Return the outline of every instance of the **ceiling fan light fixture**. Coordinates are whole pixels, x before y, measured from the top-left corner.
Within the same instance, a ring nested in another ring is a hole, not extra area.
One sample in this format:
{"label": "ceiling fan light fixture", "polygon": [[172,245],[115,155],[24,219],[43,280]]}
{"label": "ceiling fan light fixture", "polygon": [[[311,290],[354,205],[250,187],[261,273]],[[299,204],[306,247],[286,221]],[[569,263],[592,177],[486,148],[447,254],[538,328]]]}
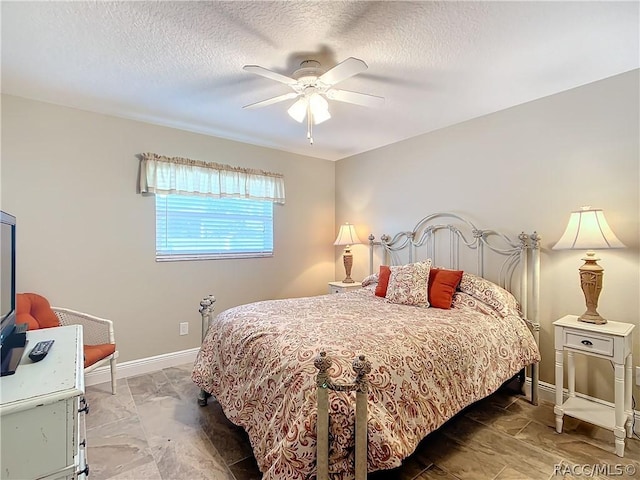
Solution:
{"label": "ceiling fan light fixture", "polygon": [[309,103],[310,111],[312,115],[312,119],[315,124],[321,123],[331,118],[328,108],[328,102],[324,97],[317,93],[313,93],[309,98]]}
{"label": "ceiling fan light fixture", "polygon": [[295,102],[287,111],[292,118],[301,124],[306,118],[307,124],[307,137],[313,145],[313,125],[321,123],[331,118],[327,99],[364,106],[378,106],[384,103],[385,98],[361,93],[334,89],[335,84],[365,71],[368,67],[364,61],[350,56],[345,60],[325,71],[317,60],[304,60],[293,74],[292,78],[256,65],[244,65],[244,70],[287,85],[294,91],[292,92],[248,105],[243,108],[255,108],[268,106],[286,100],[297,97]]}
{"label": "ceiling fan light fixture", "polygon": [[312,111],[324,110],[328,110],[328,103],[326,99],[321,95],[317,93],[310,94],[309,100]]}
{"label": "ceiling fan light fixture", "polygon": [[331,118],[331,116],[328,110],[329,109],[315,109],[315,111],[312,107],[311,112],[311,113],[314,125],[315,124],[319,124]]}
{"label": "ceiling fan light fixture", "polygon": [[300,123],[302,123],[306,115],[308,107],[308,101],[306,97],[301,97],[287,110],[288,114],[295,120]]}

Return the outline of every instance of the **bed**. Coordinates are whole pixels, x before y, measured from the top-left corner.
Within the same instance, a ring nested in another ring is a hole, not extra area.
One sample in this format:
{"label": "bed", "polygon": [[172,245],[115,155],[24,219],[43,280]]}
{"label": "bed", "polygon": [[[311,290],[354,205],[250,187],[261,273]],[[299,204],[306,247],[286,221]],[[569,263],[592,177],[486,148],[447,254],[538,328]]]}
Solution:
{"label": "bed", "polygon": [[[504,382],[530,369],[530,401],[537,403],[538,319],[539,238],[536,233],[518,235],[515,240],[494,231],[477,229],[473,223],[456,214],[440,213],[426,216],[411,229],[393,236],[369,237],[371,275],[365,279],[363,288],[343,293],[301,298],[263,301],[235,307],[213,317],[215,298],[209,295],[200,305],[206,333],[192,373],[192,379],[203,391],[199,400],[204,406],[207,395],[215,395],[229,420],[247,430],[258,465],[266,480],[316,478],[316,357],[323,351],[333,358],[329,373],[333,379],[349,380],[353,377],[352,360],[363,353],[371,364],[368,380],[366,468],[369,472],[398,467],[423,438],[464,408],[496,391]],[[451,308],[426,307],[418,297],[399,303],[396,295],[376,296],[382,280],[376,264],[393,266],[388,288],[408,293],[397,272],[431,271],[463,271],[461,280],[451,297]],[[334,479],[354,478],[354,392],[331,392],[329,399],[330,427],[329,474]]]}

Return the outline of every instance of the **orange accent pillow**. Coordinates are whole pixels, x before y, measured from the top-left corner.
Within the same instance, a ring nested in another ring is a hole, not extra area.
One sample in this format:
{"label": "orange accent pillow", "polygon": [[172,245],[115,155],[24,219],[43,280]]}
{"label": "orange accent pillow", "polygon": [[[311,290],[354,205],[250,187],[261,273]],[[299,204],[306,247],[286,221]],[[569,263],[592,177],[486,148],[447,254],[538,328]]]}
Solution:
{"label": "orange accent pillow", "polygon": [[33,293],[19,293],[17,296],[17,311],[16,324],[24,323],[28,323],[28,330],[33,330],[43,328],[47,328],[60,326],[59,320],[51,308],[47,299],[40,295]]}
{"label": "orange accent pillow", "polygon": [[390,277],[391,271],[389,266],[380,265],[379,275],[378,282],[375,291],[375,295],[381,297],[386,297],[386,294]]}
{"label": "orange accent pillow", "polygon": [[454,293],[462,278],[463,271],[439,269],[432,268],[430,274],[428,286],[428,297],[430,305],[437,308],[447,309],[451,308]]}

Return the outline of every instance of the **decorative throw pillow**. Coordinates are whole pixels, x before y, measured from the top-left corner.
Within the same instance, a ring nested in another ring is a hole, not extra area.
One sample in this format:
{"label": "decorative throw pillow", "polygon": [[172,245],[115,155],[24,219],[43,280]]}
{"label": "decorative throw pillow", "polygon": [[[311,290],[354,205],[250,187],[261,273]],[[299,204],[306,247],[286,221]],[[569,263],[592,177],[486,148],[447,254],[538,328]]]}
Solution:
{"label": "decorative throw pillow", "polygon": [[428,300],[431,307],[446,309],[450,309],[452,304],[453,296],[460,282],[464,271],[432,268],[429,275],[428,290]]}
{"label": "decorative throw pillow", "polygon": [[391,271],[389,266],[381,265],[378,276],[378,283],[375,290],[375,295],[381,297],[386,297],[390,275]]}
{"label": "decorative throw pillow", "polygon": [[520,316],[520,305],[512,294],[498,285],[490,281],[476,275],[464,271],[460,283],[459,290],[464,293],[468,294],[490,306],[503,317],[512,314]]}
{"label": "decorative throw pillow", "polygon": [[390,266],[391,271],[386,296],[388,302],[400,304],[428,307],[428,283],[431,264],[431,258],[426,261],[400,266]]}
{"label": "decorative throw pillow", "polygon": [[378,282],[378,273],[374,273],[364,278],[362,282],[362,287],[366,287],[370,285],[377,284]]}

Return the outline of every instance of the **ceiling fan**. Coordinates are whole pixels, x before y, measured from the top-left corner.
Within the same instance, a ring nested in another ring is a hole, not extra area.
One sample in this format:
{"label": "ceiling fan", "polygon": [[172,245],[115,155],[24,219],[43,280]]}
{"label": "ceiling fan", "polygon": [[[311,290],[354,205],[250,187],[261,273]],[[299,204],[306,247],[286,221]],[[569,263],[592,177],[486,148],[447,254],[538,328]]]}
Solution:
{"label": "ceiling fan", "polygon": [[356,58],[350,57],[327,71],[323,70],[319,62],[314,60],[305,60],[301,62],[300,67],[289,77],[256,65],[244,65],[244,70],[288,85],[294,91],[244,106],[243,108],[259,108],[295,98],[299,99],[288,109],[288,114],[300,123],[307,117],[307,137],[313,145],[312,128],[313,124],[319,124],[331,118],[328,107],[328,100],[332,100],[370,107],[380,106],[385,102],[383,97],[333,88],[338,83],[364,71],[369,67],[365,62]]}

